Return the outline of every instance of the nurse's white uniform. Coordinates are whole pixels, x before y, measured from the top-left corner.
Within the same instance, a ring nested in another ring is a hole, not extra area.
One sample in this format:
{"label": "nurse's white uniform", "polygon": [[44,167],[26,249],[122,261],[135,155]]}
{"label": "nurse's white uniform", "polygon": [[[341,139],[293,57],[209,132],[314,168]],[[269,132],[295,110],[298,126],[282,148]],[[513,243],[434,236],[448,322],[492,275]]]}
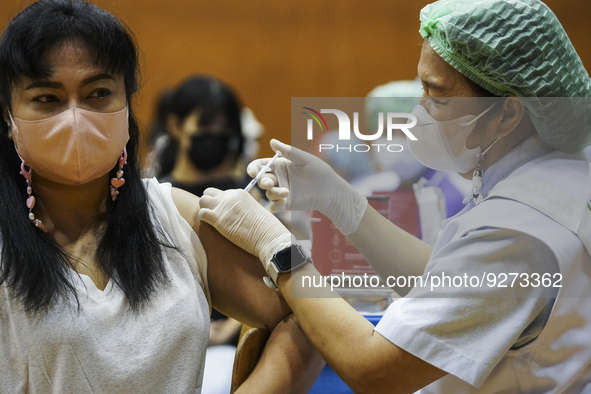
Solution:
{"label": "nurse's white uniform", "polygon": [[591,184],[588,158],[583,153],[569,154],[551,150],[535,135],[520,144],[485,172],[482,193],[489,197],[477,205],[472,202],[456,216],[447,220],[423,276],[454,275],[482,276],[485,272],[497,276],[501,273],[547,273],[553,278],[551,284],[563,287],[488,287],[486,282],[480,288],[414,288],[408,296],[392,304],[376,328],[379,333],[398,346],[448,373],[445,377],[422,389],[420,393],[591,393],[591,257],[581,238],[591,250],[591,214],[586,204],[591,198]]}

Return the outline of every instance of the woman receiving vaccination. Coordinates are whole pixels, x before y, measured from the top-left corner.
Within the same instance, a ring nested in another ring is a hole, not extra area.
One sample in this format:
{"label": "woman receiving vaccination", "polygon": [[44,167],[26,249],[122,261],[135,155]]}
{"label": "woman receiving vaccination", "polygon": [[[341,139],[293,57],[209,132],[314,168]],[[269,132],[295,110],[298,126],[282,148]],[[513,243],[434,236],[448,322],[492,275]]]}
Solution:
{"label": "woman receiving vaccination", "polygon": [[213,307],[252,326],[268,326],[273,332],[258,366],[237,392],[307,392],[323,363],[302,334],[285,301],[261,282],[264,272],[249,255],[235,247],[210,227],[197,221],[198,198],[154,179],[142,180],[137,159],[139,131],[131,103],[137,88],[137,50],[129,32],[114,16],[84,1],[42,0],[27,7],[10,22],[0,40],[0,101],[4,115],[0,127],[0,393],[171,393],[200,392],[209,325],[209,313]]}

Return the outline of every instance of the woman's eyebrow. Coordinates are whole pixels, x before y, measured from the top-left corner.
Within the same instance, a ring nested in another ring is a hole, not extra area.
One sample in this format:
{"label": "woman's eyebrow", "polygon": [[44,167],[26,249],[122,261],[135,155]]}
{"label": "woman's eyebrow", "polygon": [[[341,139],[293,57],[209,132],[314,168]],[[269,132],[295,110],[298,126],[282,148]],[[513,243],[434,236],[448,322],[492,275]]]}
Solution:
{"label": "woman's eyebrow", "polygon": [[111,75],[107,73],[102,73],[95,75],[82,80],[81,85],[84,86],[92,83],[102,79],[106,79],[115,80],[115,78]]}
{"label": "woman's eyebrow", "polygon": [[[34,81],[24,89],[27,90],[37,88],[46,88],[63,89],[64,85],[60,82],[44,81]],[[90,84],[99,80],[105,79],[116,80],[113,76],[107,73],[101,73],[96,75],[88,77],[81,81],[80,85],[85,86]]]}
{"label": "woman's eyebrow", "polygon": [[43,81],[37,81],[33,82],[24,89],[27,90],[37,88],[43,88],[43,87],[47,88],[51,88],[58,89],[63,88],[63,84],[59,82]]}

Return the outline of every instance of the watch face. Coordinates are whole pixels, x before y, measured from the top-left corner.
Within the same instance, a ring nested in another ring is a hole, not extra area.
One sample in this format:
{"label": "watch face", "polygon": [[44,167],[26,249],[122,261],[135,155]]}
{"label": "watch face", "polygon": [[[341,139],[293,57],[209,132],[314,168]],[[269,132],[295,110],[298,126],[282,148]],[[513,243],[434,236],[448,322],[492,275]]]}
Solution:
{"label": "watch face", "polygon": [[306,262],[308,259],[307,255],[302,251],[300,246],[295,244],[278,252],[273,256],[273,261],[276,265],[279,272],[286,272]]}

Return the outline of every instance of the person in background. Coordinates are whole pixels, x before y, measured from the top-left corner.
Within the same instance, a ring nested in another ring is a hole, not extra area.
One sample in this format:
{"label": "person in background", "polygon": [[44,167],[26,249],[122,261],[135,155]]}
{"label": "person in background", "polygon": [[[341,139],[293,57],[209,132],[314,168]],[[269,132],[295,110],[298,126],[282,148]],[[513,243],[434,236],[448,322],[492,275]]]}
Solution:
{"label": "person in background", "polygon": [[211,76],[197,75],[186,79],[168,95],[163,96],[159,111],[163,116],[157,116],[156,125],[164,115],[166,115],[165,132],[167,136],[166,141],[155,159],[161,169],[156,175],[161,182],[170,182],[174,187],[178,187],[198,196],[208,187],[214,187],[222,189],[239,188],[246,186],[243,169],[240,176],[236,176],[236,168],[243,153],[245,142],[242,127],[242,105],[237,95],[231,87]]}

